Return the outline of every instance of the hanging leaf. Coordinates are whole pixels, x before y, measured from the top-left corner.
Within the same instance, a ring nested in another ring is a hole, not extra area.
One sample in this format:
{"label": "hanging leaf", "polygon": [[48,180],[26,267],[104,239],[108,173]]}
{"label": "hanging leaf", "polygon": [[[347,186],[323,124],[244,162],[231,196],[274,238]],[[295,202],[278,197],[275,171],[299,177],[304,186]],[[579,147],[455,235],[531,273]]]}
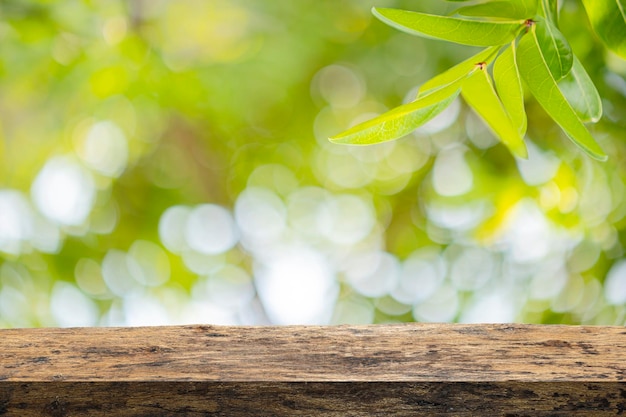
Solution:
{"label": "hanging leaf", "polygon": [[517,61],[521,75],[533,95],[539,103],[546,111],[565,132],[571,140],[590,156],[599,160],[607,160],[606,155],[588,131],[559,89],[556,81],[547,63],[543,50],[540,45],[540,39],[537,28],[539,24],[533,24],[528,33],[522,37],[518,44],[517,55]]}
{"label": "hanging leaf", "polygon": [[515,52],[516,46],[514,41],[511,46],[505,49],[503,53],[496,59],[493,70],[494,80],[498,95],[511,120],[518,130],[521,136],[525,136],[527,125],[527,120],[525,111],[523,90],[516,60]]}
{"label": "hanging leaf", "polygon": [[499,1],[495,1],[463,7],[457,10],[456,13],[460,15],[467,16],[492,17],[514,19],[528,19],[534,17],[537,12],[538,6],[537,0],[518,0],[506,1],[503,0]]}
{"label": "hanging leaf", "polygon": [[433,15],[403,10],[383,8],[373,8],[372,11],[374,15],[386,24],[409,33],[424,37],[444,40],[461,44],[477,46],[491,46],[504,44],[513,40],[524,26],[524,20],[514,20],[506,21],[498,20],[490,21],[465,19]]}
{"label": "hanging leaf", "polygon": [[422,97],[440,88],[466,77],[471,71],[475,69],[475,65],[480,62],[491,62],[500,47],[498,46],[486,48],[486,49],[447,70],[424,83],[419,89],[417,97]]}
{"label": "hanging leaf", "polygon": [[592,27],[595,32],[609,49],[626,60],[626,0],[582,0],[587,12]]}
{"label": "hanging leaf", "polygon": [[558,82],[558,87],[583,123],[584,122],[596,122],[602,117],[602,102],[599,94],[593,82],[578,59],[574,55],[574,62],[571,70],[569,74]]}
{"label": "hanging leaf", "polygon": [[487,70],[486,64],[479,64],[479,69],[467,78],[463,84],[461,94],[470,107],[479,114],[501,140],[511,151],[515,155],[522,158],[528,158],[527,149],[518,129],[513,123],[498,96],[494,88]]}
{"label": "hanging leaf", "polygon": [[457,97],[463,79],[460,80],[436,91],[429,95],[393,109],[375,118],[355,126],[328,139],[334,143],[362,145],[379,143],[399,138],[409,133],[430,120],[449,106],[452,101]]}
{"label": "hanging leaf", "polygon": [[569,45],[563,34],[550,21],[538,16],[537,15],[535,24],[533,26],[545,61],[548,66],[553,77],[558,81],[569,73],[573,64],[573,54]]}

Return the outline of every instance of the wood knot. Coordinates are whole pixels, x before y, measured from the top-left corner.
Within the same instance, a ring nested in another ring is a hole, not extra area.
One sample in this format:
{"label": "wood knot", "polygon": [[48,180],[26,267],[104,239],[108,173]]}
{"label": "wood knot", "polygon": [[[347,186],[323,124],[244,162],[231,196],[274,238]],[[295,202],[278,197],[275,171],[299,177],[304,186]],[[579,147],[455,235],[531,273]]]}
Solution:
{"label": "wood knot", "polygon": [[68,415],[66,408],[66,403],[57,396],[54,400],[45,406],[43,411],[47,415],[54,417],[64,417]]}

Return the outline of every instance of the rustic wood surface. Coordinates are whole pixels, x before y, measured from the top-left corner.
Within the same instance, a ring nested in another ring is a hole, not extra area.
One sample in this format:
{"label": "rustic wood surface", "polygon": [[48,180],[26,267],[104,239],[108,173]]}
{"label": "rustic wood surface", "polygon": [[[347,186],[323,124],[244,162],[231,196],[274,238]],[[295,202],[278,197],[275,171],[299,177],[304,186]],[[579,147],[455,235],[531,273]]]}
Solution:
{"label": "rustic wood surface", "polygon": [[254,327],[187,326],[140,328],[22,329],[0,330],[0,415],[15,416],[280,416],[359,416],[363,415],[388,416],[439,415],[470,416],[513,416],[626,415],[626,328],[565,326],[402,324],[394,325],[324,327],[318,326]]}

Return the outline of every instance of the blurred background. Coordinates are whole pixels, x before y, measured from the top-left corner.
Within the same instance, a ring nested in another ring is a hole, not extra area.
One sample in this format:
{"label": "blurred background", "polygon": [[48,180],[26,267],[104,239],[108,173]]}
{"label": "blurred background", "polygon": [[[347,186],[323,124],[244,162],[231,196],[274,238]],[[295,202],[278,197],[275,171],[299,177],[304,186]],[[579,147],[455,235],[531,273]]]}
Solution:
{"label": "blurred background", "polygon": [[528,100],[530,159],[516,161],[460,99],[435,120],[400,140],[366,148],[329,144],[327,137],[412,98],[419,84],[477,51],[471,48],[413,37],[384,26],[370,15],[372,5],[444,12],[451,3],[378,0],[298,1],[219,0],[49,1],[2,0],[0,12],[0,327],[195,324],[352,324],[414,321],[624,324],[626,320],[626,146],[626,62],[605,51],[592,34],[579,1],[567,0],[561,10],[561,27],[603,96],[605,115],[591,130],[610,157],[607,163],[594,162],[575,148],[533,100]]}

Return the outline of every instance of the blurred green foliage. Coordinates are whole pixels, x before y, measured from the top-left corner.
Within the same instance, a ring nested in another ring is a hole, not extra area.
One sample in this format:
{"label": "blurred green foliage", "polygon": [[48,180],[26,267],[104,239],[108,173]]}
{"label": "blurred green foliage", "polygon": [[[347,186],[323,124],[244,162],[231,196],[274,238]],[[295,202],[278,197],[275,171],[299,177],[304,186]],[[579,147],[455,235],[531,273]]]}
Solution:
{"label": "blurred green foliage", "polygon": [[370,16],[371,6],[447,11],[445,2],[343,0],[334,2],[222,0],[69,1],[63,2],[6,0],[0,8],[0,327],[198,323],[349,323],[405,321],[516,321],[546,323],[624,324],[626,320],[625,200],[626,61],[607,51],[590,30],[581,4],[565,0],[560,11],[560,27],[603,97],[604,117],[590,129],[610,159],[602,164],[579,153],[537,103],[527,96],[529,160],[516,160],[477,117],[458,100],[437,119],[399,140],[359,149],[331,144],[326,138],[414,97],[417,86],[478,50],[416,38],[385,26]]}

